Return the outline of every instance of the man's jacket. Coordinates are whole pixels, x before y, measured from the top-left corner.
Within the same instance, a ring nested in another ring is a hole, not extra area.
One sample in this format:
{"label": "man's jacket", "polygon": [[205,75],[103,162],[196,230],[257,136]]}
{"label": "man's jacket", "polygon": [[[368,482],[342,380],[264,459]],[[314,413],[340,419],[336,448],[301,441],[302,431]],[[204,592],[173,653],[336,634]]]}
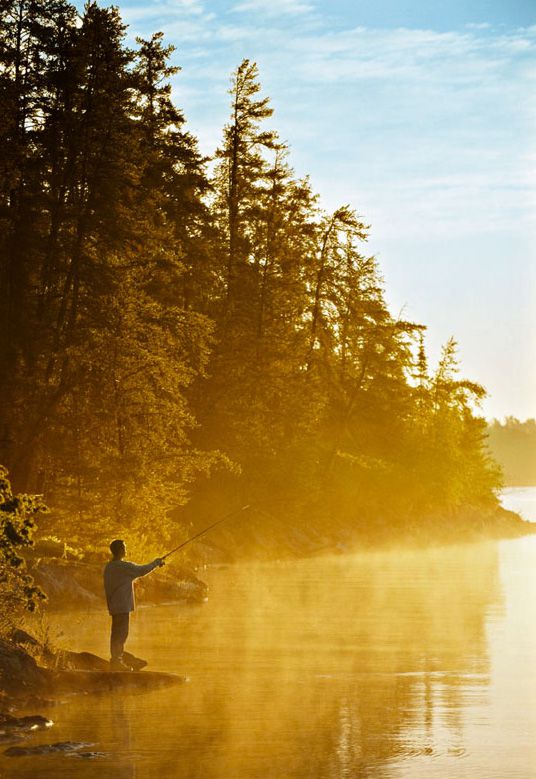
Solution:
{"label": "man's jacket", "polygon": [[145,565],[139,565],[123,560],[112,560],[105,565],[104,572],[104,585],[109,613],[112,615],[132,612],[135,608],[135,603],[133,587],[133,580],[146,575],[159,566],[159,561],[155,560]]}

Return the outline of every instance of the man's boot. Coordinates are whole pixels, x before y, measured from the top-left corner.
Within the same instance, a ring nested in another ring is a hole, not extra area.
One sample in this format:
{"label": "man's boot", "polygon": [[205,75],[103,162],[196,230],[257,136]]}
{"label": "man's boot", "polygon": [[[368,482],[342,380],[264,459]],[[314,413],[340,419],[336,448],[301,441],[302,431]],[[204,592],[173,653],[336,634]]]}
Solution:
{"label": "man's boot", "polygon": [[124,664],[121,658],[112,658],[110,662],[110,666],[112,671],[131,671],[130,667]]}
{"label": "man's boot", "polygon": [[143,659],[139,658],[128,652],[124,652],[122,658],[122,662],[128,666],[133,671],[139,671],[143,668],[147,666],[147,661]]}

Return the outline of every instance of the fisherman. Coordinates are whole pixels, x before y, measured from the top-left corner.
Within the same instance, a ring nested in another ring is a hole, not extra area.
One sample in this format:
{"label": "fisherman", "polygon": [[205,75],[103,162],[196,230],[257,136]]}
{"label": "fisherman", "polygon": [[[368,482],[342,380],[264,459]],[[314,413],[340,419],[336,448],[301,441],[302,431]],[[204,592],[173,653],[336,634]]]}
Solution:
{"label": "fisherman", "polygon": [[126,553],[126,546],[124,540],[117,539],[111,542],[110,547],[113,559],[107,563],[104,569],[104,587],[106,595],[108,610],[112,618],[110,645],[111,655],[111,669],[117,671],[128,671],[132,669],[123,662],[123,655],[124,647],[129,631],[129,617],[135,606],[133,583],[135,579],[146,575],[155,569],[165,564],[163,558],[157,558],[145,565],[138,565],[124,560]]}

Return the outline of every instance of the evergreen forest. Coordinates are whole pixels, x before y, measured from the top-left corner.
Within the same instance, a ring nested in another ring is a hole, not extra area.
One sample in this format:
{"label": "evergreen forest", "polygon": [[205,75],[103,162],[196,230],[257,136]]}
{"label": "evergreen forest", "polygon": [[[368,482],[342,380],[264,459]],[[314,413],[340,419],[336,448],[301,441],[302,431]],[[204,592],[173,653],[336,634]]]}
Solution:
{"label": "evergreen forest", "polygon": [[253,513],[228,533],[257,533],[259,538],[282,538],[286,529],[311,536],[333,527],[343,537],[432,525],[438,516],[454,523],[466,510],[494,511],[502,475],[486,448],[486,423],[477,410],[485,389],[459,375],[455,340],[447,340],[437,366],[427,360],[425,324],[394,316],[386,304],[381,269],[366,248],[370,225],[347,204],[326,213],[308,179],[294,175],[287,145],[278,137],[269,98],[264,96],[256,63],[245,59],[230,77],[229,118],[211,158],[204,156],[171,92],[172,52],[160,32],[130,48],[118,10],[87,2],[82,15],[66,0],[0,0],[0,459],[15,489],[43,496],[51,512],[40,521],[41,531],[80,547],[104,549],[112,536],[128,536],[131,549],[160,551],[210,520],[249,503]]}

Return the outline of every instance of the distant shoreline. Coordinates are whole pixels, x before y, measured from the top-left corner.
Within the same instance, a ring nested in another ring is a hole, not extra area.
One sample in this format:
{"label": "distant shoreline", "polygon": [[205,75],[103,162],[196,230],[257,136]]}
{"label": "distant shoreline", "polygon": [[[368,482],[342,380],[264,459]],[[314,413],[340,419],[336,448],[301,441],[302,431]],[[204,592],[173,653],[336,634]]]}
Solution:
{"label": "distant shoreline", "polygon": [[438,546],[506,540],[536,533],[536,523],[525,519],[517,512],[499,505],[486,509],[479,507],[468,507],[444,514],[383,516],[363,518],[350,530],[345,526],[339,527],[332,532],[312,533],[308,537],[302,532],[293,533],[291,526],[285,524],[287,545],[284,549],[279,542],[281,529],[277,522],[263,528],[257,528],[254,546],[236,539],[227,538],[227,544],[211,548],[209,540],[204,548],[204,563],[209,565],[231,565],[245,561],[260,560],[312,558],[323,554],[351,554],[357,551],[372,551],[405,548],[425,549]]}

